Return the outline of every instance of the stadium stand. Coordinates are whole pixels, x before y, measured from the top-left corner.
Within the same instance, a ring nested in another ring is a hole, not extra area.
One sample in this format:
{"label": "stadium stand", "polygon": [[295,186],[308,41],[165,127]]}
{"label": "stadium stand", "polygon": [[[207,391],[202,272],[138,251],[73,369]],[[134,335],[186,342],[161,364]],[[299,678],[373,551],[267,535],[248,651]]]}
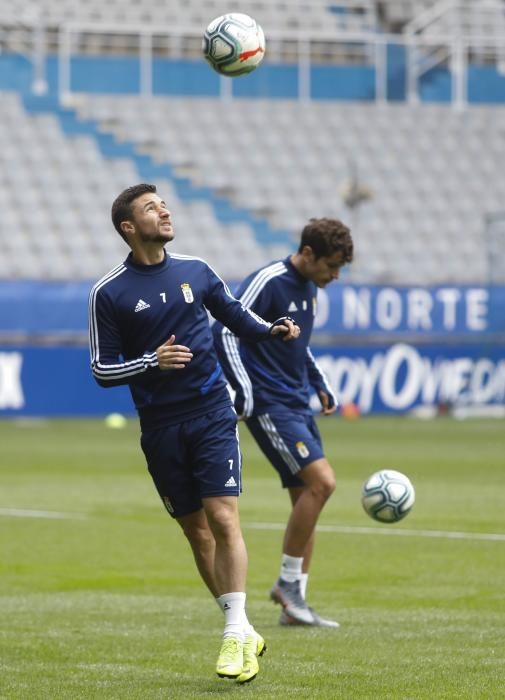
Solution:
{"label": "stadium stand", "polygon": [[[7,49],[16,50],[29,49],[31,41],[29,26],[37,21],[45,30],[45,40],[51,49],[58,49],[60,28],[70,25],[87,27],[87,31],[74,37],[74,45],[83,53],[110,53],[138,50],[138,37],[121,32],[125,28],[130,27],[135,30],[140,26],[157,29],[160,39],[155,41],[157,53],[161,55],[182,56],[200,56],[201,31],[214,17],[231,11],[228,0],[107,0],[14,0],[10,3],[0,0],[1,24],[8,30],[3,40]],[[378,29],[377,10],[375,0],[340,0],[334,3],[323,0],[235,0],[232,11],[252,14],[261,25],[268,28],[270,47],[275,52],[273,39],[278,31],[293,33],[303,30],[303,34],[317,40],[323,34],[328,40],[334,32],[372,32]],[[278,51],[278,55],[287,59],[293,56],[292,44],[297,42],[293,35]],[[323,60],[340,59],[340,54],[326,50]],[[178,37],[175,41],[165,41],[167,32]]]}
{"label": "stadium stand", "polygon": [[[77,135],[70,138],[62,132],[56,116],[49,114],[32,115],[26,112],[18,95],[4,92],[0,101],[0,148],[4,162],[12,165],[1,170],[0,238],[4,249],[2,277],[44,279],[89,279],[105,272],[126,254],[127,248],[110,226],[110,205],[120,190],[141,179],[134,162],[127,158],[104,158],[92,136]],[[223,225],[217,219],[209,203],[201,199],[182,202],[177,194],[171,181],[156,180],[160,190],[169,202],[181,233],[181,240],[173,246],[176,251],[203,255],[226,276],[233,276],[240,268],[237,261],[251,269],[261,263],[267,249],[273,256],[285,254],[289,248],[277,245],[260,247],[249,224],[240,221]],[[17,236],[7,235],[14,229]]]}
{"label": "stadium stand", "polygon": [[[296,232],[301,223],[315,213],[352,220],[361,253],[350,274],[352,278],[388,282],[485,281],[487,272],[486,250],[481,241],[485,215],[500,209],[505,199],[505,182],[495,176],[505,155],[505,143],[502,133],[502,109],[476,106],[462,116],[446,106],[379,105],[310,103],[236,100],[230,103],[201,99],[153,98],[147,122],[149,140],[146,145],[137,135],[137,127],[144,119],[137,100],[128,98],[91,97],[81,114],[87,118],[99,116],[122,138],[136,142],[141,151],[171,161],[196,179],[226,192],[238,206],[256,209],[256,213],[268,218],[272,226]],[[346,196],[355,175],[367,198],[353,213],[346,204]]]}
{"label": "stadium stand", "polygon": [[[505,183],[497,176],[504,159],[503,106],[474,105],[460,113],[447,104],[368,103],[251,99],[222,100],[202,97],[151,97],[80,94],[76,106],[74,134],[63,128],[61,114],[27,112],[19,94],[4,92],[0,101],[0,144],[3,162],[17,165],[1,169],[0,236],[5,253],[0,264],[1,278],[88,279],[103,273],[127,252],[123,242],[109,229],[109,204],[122,188],[141,179],[155,179],[170,205],[179,234],[174,250],[202,255],[226,278],[234,279],[270,258],[284,256],[297,238],[301,226],[311,216],[338,216],[351,223],[358,246],[357,260],[348,273],[349,280],[382,283],[486,282],[489,274],[489,252],[485,237],[486,221],[504,207]],[[102,3],[97,0],[25,2],[1,3],[2,46],[8,50],[37,15],[47,29],[57,31],[66,21],[165,24],[183,18],[199,32],[206,20],[228,8],[221,0],[192,0],[165,2],[143,0]],[[396,25],[408,31],[422,31],[412,14],[422,9],[443,23],[446,12],[433,13],[440,4],[399,2],[249,1],[238,0],[233,9],[246,9],[269,27],[304,24],[309,34],[324,30],[371,32]],[[490,15],[467,12],[464,31],[484,31]],[[504,246],[492,244],[494,269],[499,269]],[[103,137],[126,147],[108,152],[102,148]],[[102,53],[105,44],[91,42],[84,48]],[[485,6],[499,12],[504,3],[486,1]],[[14,240],[4,232],[14,229],[20,233]]]}
{"label": "stadium stand", "polygon": [[[504,55],[505,17],[505,2],[501,0],[455,0],[451,2],[439,2],[410,15],[402,25],[402,31],[406,37],[427,39],[430,43],[419,57],[419,63],[426,69],[450,59],[450,52],[445,41],[446,37],[461,37],[466,41],[470,60],[474,64],[487,64],[496,62],[503,65]],[[435,43],[438,38],[444,38],[444,42],[440,44]],[[389,17],[388,23],[392,24]]]}
{"label": "stadium stand", "polygon": [[433,35],[453,35],[457,33],[464,36],[489,37],[502,34],[505,27],[505,5],[502,0],[457,0],[457,2],[424,4],[424,10],[420,12],[422,3],[418,3],[418,12],[411,12],[403,28],[406,33],[421,32]]}
{"label": "stadium stand", "polygon": [[326,0],[234,0],[232,11],[228,0],[109,0],[105,3],[101,0],[12,0],[8,3],[2,1],[3,23],[9,18],[13,21],[21,22],[39,16],[46,25],[55,27],[65,22],[116,22],[134,25],[140,22],[150,25],[167,26],[171,24],[205,26],[214,17],[231,11],[252,14],[260,22],[274,30],[281,27],[297,28],[303,26],[304,30],[316,32],[332,26],[336,29],[351,30],[376,30],[376,3],[371,0],[339,0],[333,3]]}
{"label": "stadium stand", "polygon": [[[360,253],[349,274],[351,279],[388,282],[486,281],[488,256],[482,239],[485,216],[499,210],[505,200],[505,182],[496,176],[505,156],[501,108],[475,107],[461,115],[444,106],[338,104],[236,100],[229,103],[203,98],[151,98],[148,109],[134,97],[88,96],[79,110],[82,119],[100,121],[122,141],[135,143],[138,153],[152,156],[159,164],[170,163],[179,177],[191,177],[196,186],[206,185],[259,218],[265,217],[273,229],[287,229],[296,235],[303,222],[312,215],[338,216],[352,223]],[[92,135],[65,136],[53,114],[28,115],[16,94],[4,94],[0,108],[2,152],[17,168],[3,171],[1,221],[3,228],[17,227],[20,237],[7,240],[10,277],[87,278],[112,265],[125,251],[123,242],[108,230],[109,204],[120,189],[140,178],[132,158],[103,158]],[[173,180],[158,182],[172,209],[180,234],[179,251],[203,255],[226,276],[234,277],[245,265],[252,268],[272,254],[285,254],[288,244],[264,248],[255,240],[253,228],[246,222],[224,225],[219,222],[210,200],[180,198]],[[350,187],[361,187],[365,198],[354,210],[346,205]],[[37,236],[37,228],[41,226],[52,235]],[[9,138],[15,127],[17,139]]]}

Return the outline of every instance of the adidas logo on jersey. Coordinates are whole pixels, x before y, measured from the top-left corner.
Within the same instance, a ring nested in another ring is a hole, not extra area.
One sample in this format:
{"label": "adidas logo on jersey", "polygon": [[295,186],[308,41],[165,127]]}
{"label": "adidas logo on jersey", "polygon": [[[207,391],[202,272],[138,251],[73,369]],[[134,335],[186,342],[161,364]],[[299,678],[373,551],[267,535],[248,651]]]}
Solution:
{"label": "adidas logo on jersey", "polygon": [[234,487],[237,485],[235,480],[233,476],[231,476],[227,481],[225,484],[225,487]]}
{"label": "adidas logo on jersey", "polygon": [[141,299],[139,299],[136,305],[135,309],[135,313],[139,312],[148,308],[150,308],[150,304],[148,304],[144,301]]}
{"label": "adidas logo on jersey", "polygon": [[293,300],[288,307],[288,312],[293,312],[298,311],[298,308],[295,302]]}

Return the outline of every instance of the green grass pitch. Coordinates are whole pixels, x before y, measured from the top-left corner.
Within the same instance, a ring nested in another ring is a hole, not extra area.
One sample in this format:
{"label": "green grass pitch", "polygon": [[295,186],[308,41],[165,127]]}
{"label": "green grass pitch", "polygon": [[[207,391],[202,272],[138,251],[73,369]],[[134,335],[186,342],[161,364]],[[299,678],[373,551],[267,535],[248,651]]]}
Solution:
{"label": "green grass pitch", "polygon": [[[9,700],[150,699],[248,697],[268,699],[420,700],[505,698],[505,430],[502,420],[430,420],[376,417],[350,421],[331,417],[319,421],[328,456],[338,476],[338,486],[321,519],[309,585],[309,601],[323,614],[340,620],[341,630],[279,627],[279,609],[268,600],[268,591],[279,571],[282,529],[288,514],[288,498],[245,430],[241,430],[244,459],[244,492],[240,501],[244,533],[249,551],[248,611],[250,619],[266,638],[269,648],[257,679],[245,687],[217,678],[214,670],[222,629],[221,614],[199,580],[188,547],[175,523],[165,514],[147,474],[139,446],[136,420],[122,430],[110,430],[100,421],[0,422],[0,698]],[[360,509],[360,485],[371,472],[384,466],[408,473],[416,488],[417,504],[406,519],[392,527],[375,523]]]}

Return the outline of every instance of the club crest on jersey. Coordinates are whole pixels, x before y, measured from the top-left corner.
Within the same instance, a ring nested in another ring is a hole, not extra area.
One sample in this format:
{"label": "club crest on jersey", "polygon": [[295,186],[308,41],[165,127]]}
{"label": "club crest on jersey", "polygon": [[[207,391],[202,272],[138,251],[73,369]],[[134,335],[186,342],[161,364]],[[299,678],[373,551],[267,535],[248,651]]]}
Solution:
{"label": "club crest on jersey", "polygon": [[187,283],[182,283],[180,286],[186,303],[192,303],[194,300],[194,298],[192,290],[189,284]]}
{"label": "club crest on jersey", "polygon": [[309,451],[307,447],[303,441],[298,441],[295,446],[301,458],[307,458],[309,455]]}

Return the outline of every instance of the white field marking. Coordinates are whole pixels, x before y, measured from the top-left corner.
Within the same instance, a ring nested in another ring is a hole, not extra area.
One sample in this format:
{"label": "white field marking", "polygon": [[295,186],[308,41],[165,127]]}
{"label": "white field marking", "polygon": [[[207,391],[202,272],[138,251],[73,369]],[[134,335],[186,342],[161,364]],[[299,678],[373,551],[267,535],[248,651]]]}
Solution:
{"label": "white field marking", "polygon": [[[433,538],[471,540],[490,541],[500,541],[505,542],[505,533],[483,533],[452,531],[403,529],[388,527],[360,527],[329,525],[318,525],[316,529],[319,532],[358,535],[378,535]],[[246,523],[242,522],[242,527],[247,528],[261,530],[285,530],[285,524],[269,523]]]}
{"label": "white field marking", "polygon": [[84,519],[85,515],[74,513],[42,510],[11,508],[0,508],[0,516],[9,517],[39,518],[46,519]]}

